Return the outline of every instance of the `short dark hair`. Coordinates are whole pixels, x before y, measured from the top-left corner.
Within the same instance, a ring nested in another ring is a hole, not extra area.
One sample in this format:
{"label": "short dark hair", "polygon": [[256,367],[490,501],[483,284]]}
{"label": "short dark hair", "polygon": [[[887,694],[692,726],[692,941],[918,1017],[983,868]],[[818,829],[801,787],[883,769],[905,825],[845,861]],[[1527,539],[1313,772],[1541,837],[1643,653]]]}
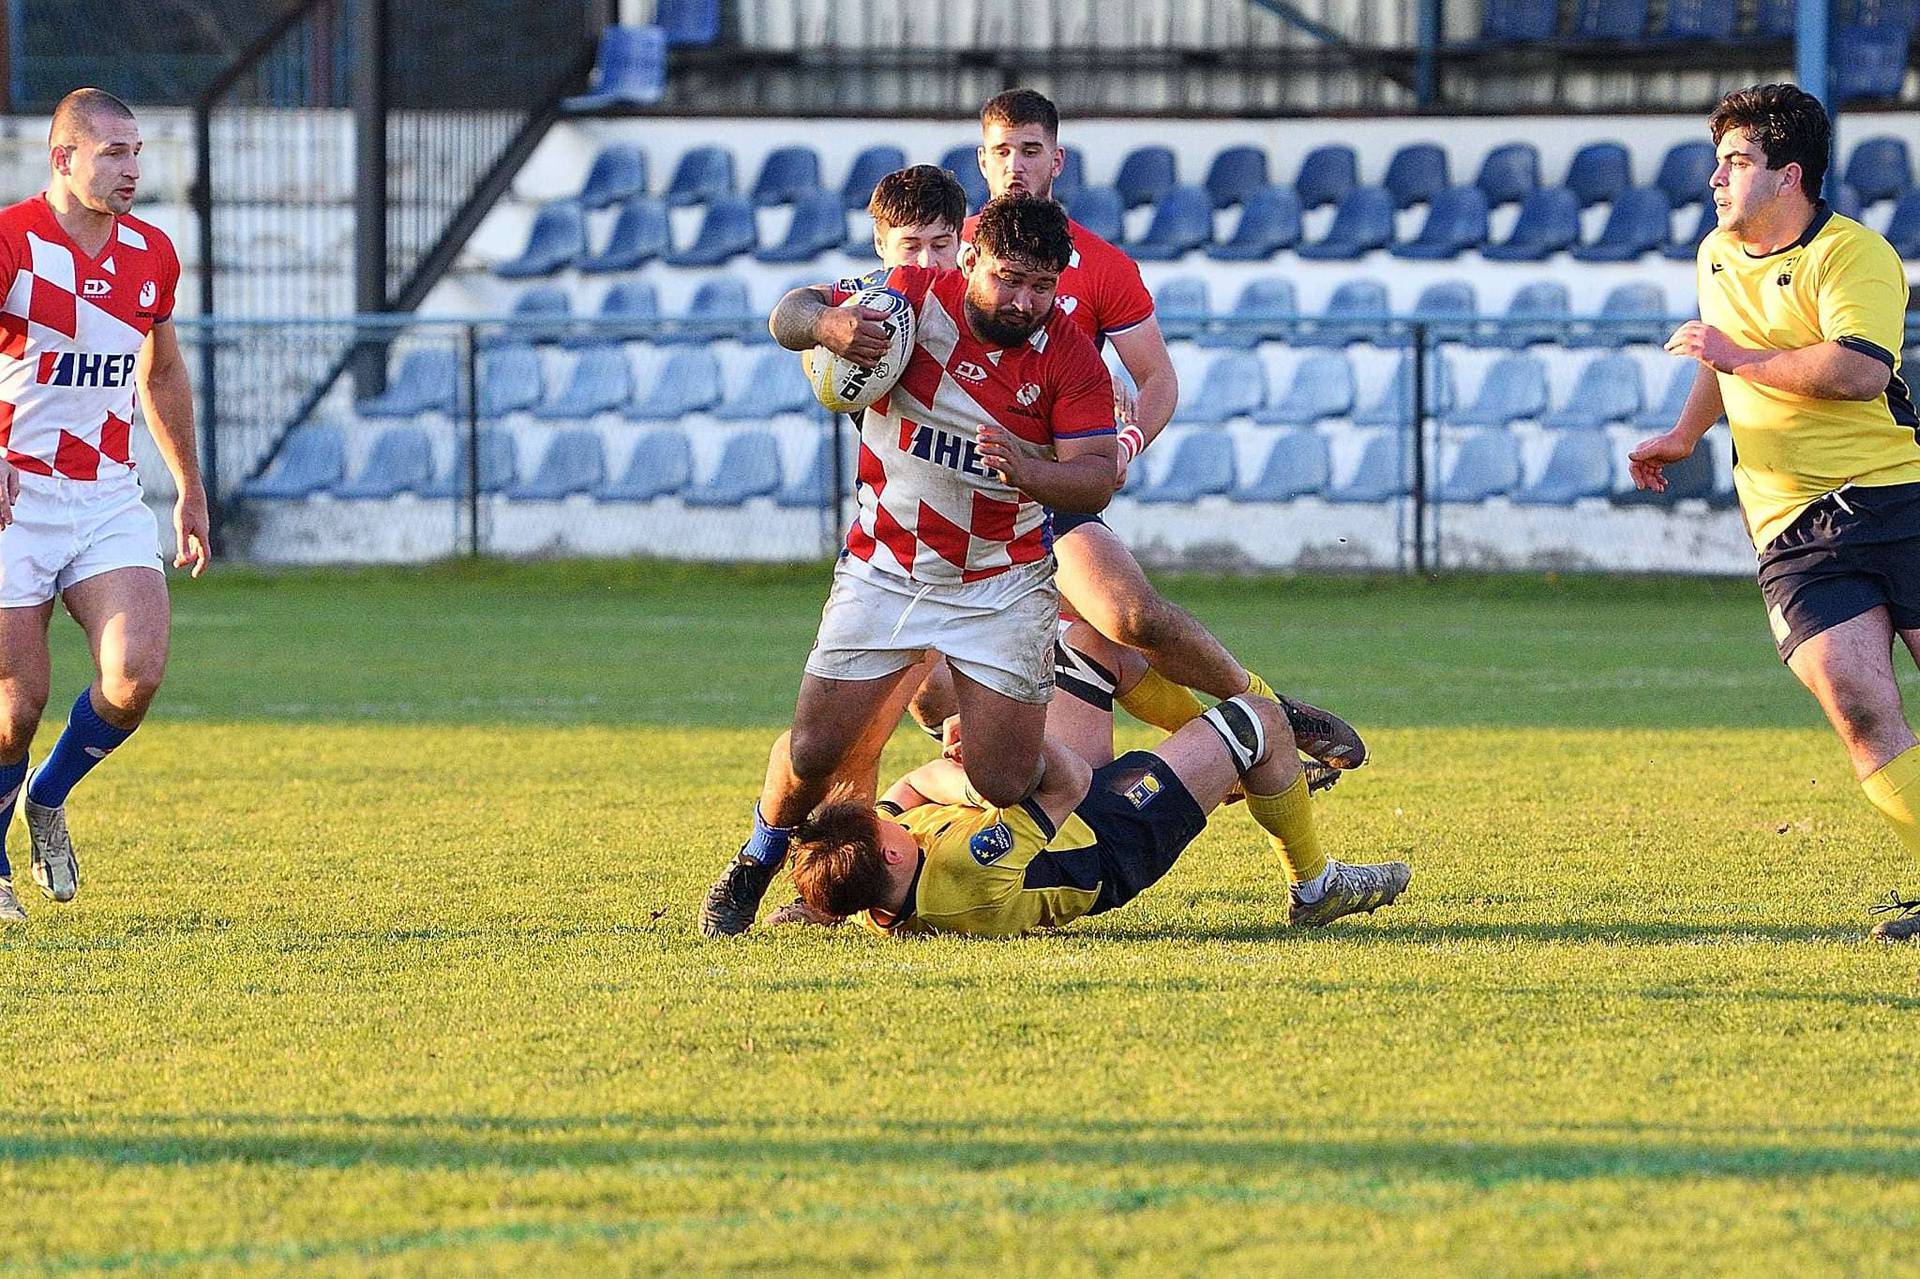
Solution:
{"label": "short dark hair", "polygon": [[84,87],[73,90],[63,97],[54,109],[49,134],[50,143],[59,144],[63,138],[76,132],[83,137],[94,137],[93,123],[100,119],[135,120],[134,112],[118,97],[102,89]]}
{"label": "short dark hair", "polygon": [[884,904],[892,882],[880,840],[878,813],[842,783],[795,828],[788,850],[789,872],[801,898],[814,910],[843,918]]}
{"label": "short dark hair", "polygon": [[1051,137],[1057,139],[1059,130],[1059,115],[1056,107],[1047,97],[1032,89],[1014,89],[1002,93],[990,99],[982,108],[981,121],[983,129],[991,123],[1011,128],[1029,124],[1040,124]]}
{"label": "short dark hair", "polygon": [[1025,194],[1010,194],[992,200],[985,205],[977,218],[972,242],[976,250],[1001,259],[1017,258],[1058,271],[1064,270],[1072,259],[1073,247],[1066,210],[1052,199]]}
{"label": "short dark hair", "polygon": [[1832,125],[1820,101],[1795,85],[1781,83],[1755,86],[1727,93],[1710,116],[1710,133],[1716,146],[1729,130],[1740,129],[1761,148],[1770,171],[1794,162],[1802,169],[1801,187],[1811,201],[1819,199],[1830,161]]}
{"label": "short dark hair", "polygon": [[867,209],[877,226],[902,227],[944,222],[958,232],[963,228],[967,209],[967,198],[964,189],[951,173],[934,165],[922,164],[889,173],[875,185]]}

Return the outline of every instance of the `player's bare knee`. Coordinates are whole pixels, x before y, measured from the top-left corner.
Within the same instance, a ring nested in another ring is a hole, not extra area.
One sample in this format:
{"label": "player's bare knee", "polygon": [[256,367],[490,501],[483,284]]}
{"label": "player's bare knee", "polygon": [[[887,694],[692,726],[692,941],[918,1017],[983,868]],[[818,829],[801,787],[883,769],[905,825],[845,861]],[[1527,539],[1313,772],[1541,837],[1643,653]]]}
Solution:
{"label": "player's bare knee", "polygon": [[1025,761],[1026,767],[1009,767],[1006,760],[976,761],[970,757],[964,762],[969,783],[980,797],[996,807],[1008,807],[1018,803],[1028,795],[1034,785],[1036,768],[1032,761]]}
{"label": "player's bare knee", "polygon": [[28,750],[44,712],[46,698],[17,693],[9,694],[0,693],[0,762],[14,762]]}
{"label": "player's bare knee", "polygon": [[1254,711],[1264,731],[1264,752],[1255,764],[1263,763],[1281,754],[1296,749],[1291,727],[1284,709],[1275,700],[1252,694],[1242,694],[1240,699]]}
{"label": "player's bare knee", "polygon": [[164,669],[163,663],[157,662],[130,663],[120,670],[103,674],[100,681],[100,697],[109,711],[121,717],[139,718],[145,715],[158,693]]}
{"label": "player's bare knee", "polygon": [[832,779],[852,752],[855,743],[831,734],[797,726],[790,733],[788,751],[791,770],[796,777],[805,782],[824,783]]}

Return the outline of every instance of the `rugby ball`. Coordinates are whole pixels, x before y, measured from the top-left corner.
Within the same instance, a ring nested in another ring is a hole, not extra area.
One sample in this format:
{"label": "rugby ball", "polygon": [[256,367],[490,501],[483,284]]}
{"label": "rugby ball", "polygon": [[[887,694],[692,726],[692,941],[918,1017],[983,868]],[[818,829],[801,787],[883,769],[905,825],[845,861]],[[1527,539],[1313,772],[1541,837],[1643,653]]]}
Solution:
{"label": "rugby ball", "polygon": [[888,350],[872,368],[863,368],[821,346],[803,353],[803,363],[818,402],[834,413],[848,413],[865,409],[890,392],[901,377],[913,347],[915,335],[915,315],[910,302],[901,292],[879,286],[857,292],[842,305],[886,312],[886,318],[878,321],[888,332]]}

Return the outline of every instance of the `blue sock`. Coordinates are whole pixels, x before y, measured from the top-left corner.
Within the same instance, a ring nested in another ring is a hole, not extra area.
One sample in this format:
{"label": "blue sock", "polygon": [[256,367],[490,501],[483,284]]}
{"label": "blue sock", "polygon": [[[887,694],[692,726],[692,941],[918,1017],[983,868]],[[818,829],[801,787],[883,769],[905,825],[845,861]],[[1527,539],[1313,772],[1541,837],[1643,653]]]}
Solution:
{"label": "blue sock", "polygon": [[7,831],[11,824],[16,794],[24,780],[28,769],[27,757],[23,756],[21,760],[11,764],[0,764],[0,876],[10,876],[11,868],[5,849]]}
{"label": "blue sock", "polygon": [[772,827],[766,824],[756,803],[754,812],[752,833],[741,850],[741,855],[749,860],[762,865],[776,865],[784,858],[792,836],[792,829]]}
{"label": "blue sock", "polygon": [[90,689],[85,689],[74,702],[67,725],[50,754],[36,771],[28,790],[28,798],[37,805],[54,808],[63,805],[70,791],[88,772],[131,735],[133,730],[124,730],[107,723],[94,708]]}

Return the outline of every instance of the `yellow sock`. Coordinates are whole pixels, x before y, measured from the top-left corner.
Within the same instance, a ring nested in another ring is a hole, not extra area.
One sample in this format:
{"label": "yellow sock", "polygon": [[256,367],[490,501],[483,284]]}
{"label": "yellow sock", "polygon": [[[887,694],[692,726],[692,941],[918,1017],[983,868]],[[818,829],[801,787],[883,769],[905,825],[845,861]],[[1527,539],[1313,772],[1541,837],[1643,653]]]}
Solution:
{"label": "yellow sock", "polygon": [[1171,733],[1203,714],[1206,708],[1190,690],[1171,681],[1150,668],[1132,690],[1118,697],[1121,706],[1137,719]]}
{"label": "yellow sock", "polygon": [[1862,780],[1861,785],[1867,799],[1884,816],[1896,835],[1911,853],[1920,854],[1920,815],[1915,815],[1915,800],[1920,797],[1920,791],[1911,785],[1920,779],[1920,746],[1916,746],[1895,757],[1879,770]]}
{"label": "yellow sock", "polygon": [[1267,832],[1292,881],[1296,884],[1317,878],[1327,868],[1327,859],[1321,848],[1306,779],[1302,773],[1279,795],[1258,795],[1249,790],[1246,799],[1248,811],[1260,827]]}
{"label": "yellow sock", "polygon": [[1277,695],[1269,684],[1257,674],[1249,670],[1248,674],[1249,684],[1246,693],[1272,700],[1278,701]]}

